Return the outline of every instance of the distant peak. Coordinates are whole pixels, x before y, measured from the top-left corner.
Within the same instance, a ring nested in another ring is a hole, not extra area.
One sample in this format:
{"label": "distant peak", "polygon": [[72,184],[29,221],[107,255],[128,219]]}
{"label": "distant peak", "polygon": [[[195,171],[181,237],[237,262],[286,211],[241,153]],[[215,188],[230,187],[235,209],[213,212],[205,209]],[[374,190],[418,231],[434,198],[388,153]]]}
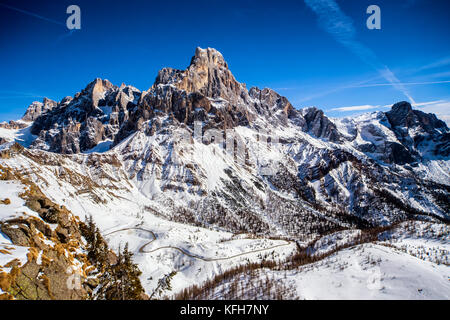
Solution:
{"label": "distant peak", "polygon": [[412,110],[412,107],[410,103],[405,101],[401,101],[393,105],[391,109],[391,112],[396,113],[407,113]]}
{"label": "distant peak", "polygon": [[[95,109],[98,105],[99,99],[100,101],[105,94],[105,93],[117,87],[112,84],[109,80],[104,79],[96,78],[88,84],[84,90],[80,93],[76,95],[82,94],[80,95],[87,95],[92,101],[93,108]],[[77,96],[74,97],[77,98]]]}
{"label": "distant peak", "polygon": [[446,132],[448,131],[448,128],[444,122],[436,117],[436,115],[418,110],[413,110],[411,104],[405,101],[403,101],[393,105],[390,111],[386,113],[386,115],[392,127],[398,127],[396,126],[411,128],[416,127],[420,127],[424,130],[430,134],[432,134],[435,129],[441,129]]}
{"label": "distant peak", "polygon": [[46,97],[44,97],[43,100],[43,104],[46,105],[51,104],[56,105],[57,103],[57,102],[53,100]]}
{"label": "distant peak", "polygon": [[410,114],[411,110],[412,112],[412,107],[410,103],[405,101],[401,101],[393,105],[390,111],[386,112],[386,115],[390,122],[392,126],[406,126],[407,124],[407,119]]}
{"label": "distant peak", "polygon": [[28,121],[33,121],[37,119],[40,115],[51,110],[55,107],[57,106],[57,102],[54,101],[48,98],[44,97],[43,102],[41,102],[35,101],[30,104],[21,120]]}
{"label": "distant peak", "polygon": [[86,89],[89,91],[102,91],[113,88],[114,86],[110,81],[106,79],[96,78],[87,85]]}
{"label": "distant peak", "polygon": [[194,65],[199,66],[212,66],[210,65],[221,67],[228,69],[228,65],[220,52],[213,48],[208,48],[204,49],[199,47],[197,47],[195,51],[195,54],[191,61],[191,62],[190,66]]}

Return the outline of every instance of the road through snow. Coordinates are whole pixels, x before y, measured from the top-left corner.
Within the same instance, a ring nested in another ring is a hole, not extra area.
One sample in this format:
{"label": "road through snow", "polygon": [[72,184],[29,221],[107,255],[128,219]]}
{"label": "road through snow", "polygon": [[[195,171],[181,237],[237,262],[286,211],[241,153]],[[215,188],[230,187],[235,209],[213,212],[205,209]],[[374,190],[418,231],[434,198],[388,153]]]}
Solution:
{"label": "road through snow", "polygon": [[207,258],[196,255],[188,252],[178,247],[170,246],[166,246],[160,247],[150,251],[145,251],[145,248],[156,240],[157,238],[154,232],[150,230],[145,229],[138,227],[128,227],[130,228],[125,228],[113,231],[106,234],[105,233],[105,237],[115,233],[131,230],[138,230],[150,233],[152,235],[153,239],[143,245],[138,249],[139,253],[153,253],[160,250],[165,249],[171,249],[176,250],[187,256],[191,258],[198,259],[206,262],[210,262],[228,260],[232,259],[249,254],[261,252],[289,245],[292,243],[284,239],[285,244],[281,244],[267,248],[259,249],[246,252],[227,257],[219,258]]}

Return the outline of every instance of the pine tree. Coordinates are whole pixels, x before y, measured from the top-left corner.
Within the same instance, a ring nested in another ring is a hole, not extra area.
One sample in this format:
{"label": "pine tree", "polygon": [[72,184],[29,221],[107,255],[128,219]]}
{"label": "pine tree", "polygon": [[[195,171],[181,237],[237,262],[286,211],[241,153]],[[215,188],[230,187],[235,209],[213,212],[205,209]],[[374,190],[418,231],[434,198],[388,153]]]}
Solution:
{"label": "pine tree", "polygon": [[162,278],[158,280],[158,285],[157,287],[151,295],[150,298],[151,299],[156,295],[160,296],[166,291],[171,291],[172,289],[172,287],[171,282],[173,278],[177,273],[178,272],[174,271],[166,275]]}
{"label": "pine tree", "polygon": [[92,215],[86,219],[86,222],[81,225],[81,231],[83,236],[86,240],[87,244],[88,258],[91,263],[96,266],[99,271],[103,269],[104,265],[108,263],[107,255],[109,251],[108,246],[106,242],[101,235],[99,230],[93,221]]}
{"label": "pine tree", "polygon": [[100,285],[96,295],[96,299],[117,300],[142,300],[144,295],[144,291],[139,278],[141,272],[136,264],[132,260],[133,255],[128,249],[128,245],[127,243],[123,251],[119,250],[117,261],[114,265],[108,265],[100,278]]}
{"label": "pine tree", "polygon": [[119,248],[118,258],[113,263],[108,255],[111,254],[107,243],[102,236],[99,230],[93,221],[92,216],[88,216],[85,223],[81,224],[81,232],[87,243],[88,259],[96,268],[99,276],[99,283],[92,296],[93,299],[104,300],[141,300],[146,295],[139,279],[141,272],[136,264],[133,263],[133,254],[129,251],[127,243],[123,251]]}

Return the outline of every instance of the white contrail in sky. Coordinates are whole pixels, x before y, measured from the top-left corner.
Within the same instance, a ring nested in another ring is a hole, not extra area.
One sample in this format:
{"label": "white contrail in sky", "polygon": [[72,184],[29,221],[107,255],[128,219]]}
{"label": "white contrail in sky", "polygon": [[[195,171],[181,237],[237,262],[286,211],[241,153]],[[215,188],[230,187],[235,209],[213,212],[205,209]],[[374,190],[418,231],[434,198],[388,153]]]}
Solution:
{"label": "white contrail in sky", "polygon": [[446,57],[434,62],[421,67],[415,70],[415,72],[417,72],[425,70],[433,69],[449,65],[450,63],[450,56]]}
{"label": "white contrail in sky", "polygon": [[356,38],[356,32],[353,24],[353,20],[345,14],[334,0],[304,0],[307,6],[312,9],[318,17],[319,26],[334,37],[335,40],[343,45],[356,55],[364,62],[376,70],[396,89],[404,94],[409,99],[411,103],[415,103],[415,101],[407,90],[387,66],[383,64],[372,50],[360,42]]}
{"label": "white contrail in sky", "polygon": [[67,24],[51,19],[47,18],[29,11],[28,11],[18,8],[4,4],[0,3],[0,7],[1,6],[8,8],[12,10],[26,14],[42,20],[56,24],[61,25],[65,27],[66,25]]}
{"label": "white contrail in sky", "polygon": [[[450,80],[447,80],[443,81],[439,81],[419,82],[403,82],[397,84],[404,86],[413,85],[420,85],[439,84],[450,83]],[[380,84],[376,84],[358,85],[352,87],[354,88],[375,87],[382,86],[392,86],[392,83],[378,83]]]}
{"label": "white contrail in sky", "polygon": [[[4,4],[0,3],[0,6],[2,6],[18,12],[23,13],[30,16],[46,21],[52,23],[66,27],[66,24],[58,21],[56,20],[50,19],[34,13],[29,11],[28,11],[18,8]],[[66,38],[71,36],[74,32],[76,30],[70,30],[69,32],[57,38],[56,42],[58,42]]]}

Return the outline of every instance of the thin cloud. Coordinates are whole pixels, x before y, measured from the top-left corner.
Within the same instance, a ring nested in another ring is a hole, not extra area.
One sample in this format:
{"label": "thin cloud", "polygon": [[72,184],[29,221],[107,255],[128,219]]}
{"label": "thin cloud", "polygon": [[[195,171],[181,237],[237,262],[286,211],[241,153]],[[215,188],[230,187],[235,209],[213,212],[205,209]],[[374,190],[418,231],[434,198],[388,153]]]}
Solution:
{"label": "thin cloud", "polygon": [[375,109],[381,108],[381,106],[379,105],[362,105],[358,106],[350,106],[334,108],[329,111],[337,111],[348,112],[359,111]]}
{"label": "thin cloud", "polygon": [[9,99],[24,98],[44,98],[44,96],[35,96],[29,95],[31,96],[0,96],[0,99],[5,100]]}
{"label": "thin cloud", "polygon": [[34,93],[21,92],[17,91],[7,91],[1,90],[0,93],[0,99],[22,98],[29,98],[27,97],[34,98],[44,98],[44,96],[38,95]]}
{"label": "thin cloud", "polygon": [[424,102],[413,104],[411,105],[414,107],[422,107],[432,105],[434,105],[446,102],[445,100],[438,100],[434,101]]}
{"label": "thin cloud", "polygon": [[278,91],[286,91],[291,90],[295,90],[298,88],[290,87],[279,87],[277,88],[273,88],[273,90]]}
{"label": "thin cloud", "polygon": [[333,93],[342,91],[348,89],[354,88],[358,88],[359,86],[372,81],[382,78],[380,75],[367,79],[355,82],[354,83],[338,87],[324,91],[321,91],[315,94],[310,95],[302,98],[301,99],[296,101],[296,103],[298,103],[308,101],[317,98],[321,97],[326,96]]}
{"label": "thin cloud", "polygon": [[[392,83],[384,83],[366,84],[372,81],[378,80],[385,77],[379,75],[378,76],[365,80],[356,82],[356,83],[338,87],[323,91],[307,96],[295,102],[299,103],[311,100],[315,98],[319,98],[333,93],[338,92],[349,89],[356,88],[363,88],[385,86],[392,86]],[[409,75],[412,74],[419,72],[418,71],[431,69],[435,67],[442,66],[446,65],[446,59],[442,59],[423,66],[419,68],[413,69],[405,73]],[[428,81],[404,82],[400,82],[403,86],[418,85],[429,85],[450,83],[450,80]],[[427,75],[426,77],[422,77],[422,79],[429,79],[446,77],[450,76],[450,71],[446,72],[441,72]],[[299,90],[301,88],[278,88],[281,89]],[[450,56],[449,59],[449,64],[450,62]]]}
{"label": "thin cloud", "polygon": [[450,77],[450,71],[442,71],[444,72],[439,72],[428,74],[425,76],[419,77],[415,79],[429,79],[427,80],[441,78],[446,78]]}
{"label": "thin cloud", "polygon": [[413,103],[415,103],[414,99],[389,68],[382,63],[380,61],[374,52],[356,39],[356,31],[353,24],[353,20],[343,12],[334,0],[304,0],[306,4],[318,17],[319,26],[327,32],[332,35],[335,40],[343,45],[352,52],[364,62],[376,70],[396,89],[401,92]]}
{"label": "thin cloud", "polygon": [[[446,118],[450,118],[450,101],[442,100],[434,100],[436,101],[431,101],[412,103],[411,105],[416,109],[429,113],[435,113],[439,117],[443,119]],[[391,104],[385,105],[373,105],[367,104],[369,105],[347,106],[334,108],[329,110],[332,111],[351,112],[368,110],[379,109],[391,108],[392,106]]]}

